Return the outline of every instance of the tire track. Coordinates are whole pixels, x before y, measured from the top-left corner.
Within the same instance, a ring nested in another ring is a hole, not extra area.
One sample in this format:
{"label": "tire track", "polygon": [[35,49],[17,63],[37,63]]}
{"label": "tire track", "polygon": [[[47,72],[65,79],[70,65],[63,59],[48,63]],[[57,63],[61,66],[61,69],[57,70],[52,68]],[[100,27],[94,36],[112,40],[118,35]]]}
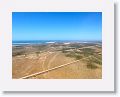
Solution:
{"label": "tire track", "polygon": [[90,57],[92,56],[88,56],[88,57],[83,58],[79,60],[74,61],[69,63],[58,66],[55,67],[44,71],[39,72],[26,76],[19,78],[21,79],[25,79],[38,75],[43,74],[50,71],[55,70],[59,68],[61,68],[65,66],[69,65],[73,63],[79,62],[79,61]]}

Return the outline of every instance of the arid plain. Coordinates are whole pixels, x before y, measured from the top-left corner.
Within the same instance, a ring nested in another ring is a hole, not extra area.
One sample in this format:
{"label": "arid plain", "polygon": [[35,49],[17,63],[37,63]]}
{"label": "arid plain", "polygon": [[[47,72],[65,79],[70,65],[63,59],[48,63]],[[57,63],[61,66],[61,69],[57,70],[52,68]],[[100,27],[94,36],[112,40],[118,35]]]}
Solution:
{"label": "arid plain", "polygon": [[65,42],[63,43],[55,43],[39,44],[35,44],[17,45],[13,45],[12,50],[12,78],[15,79],[101,79],[102,77],[102,47],[101,42],[84,43],[74,42]]}

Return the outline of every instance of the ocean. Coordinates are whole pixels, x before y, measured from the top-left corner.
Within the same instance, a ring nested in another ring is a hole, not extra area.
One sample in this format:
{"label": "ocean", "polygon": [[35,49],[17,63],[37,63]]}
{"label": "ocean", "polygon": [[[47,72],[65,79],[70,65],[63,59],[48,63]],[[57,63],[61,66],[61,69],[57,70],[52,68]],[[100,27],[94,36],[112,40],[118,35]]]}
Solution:
{"label": "ocean", "polygon": [[57,43],[101,43],[101,41],[88,41],[74,40],[18,40],[16,41],[12,41],[12,45],[14,46],[15,45],[23,45],[36,44],[44,44]]}

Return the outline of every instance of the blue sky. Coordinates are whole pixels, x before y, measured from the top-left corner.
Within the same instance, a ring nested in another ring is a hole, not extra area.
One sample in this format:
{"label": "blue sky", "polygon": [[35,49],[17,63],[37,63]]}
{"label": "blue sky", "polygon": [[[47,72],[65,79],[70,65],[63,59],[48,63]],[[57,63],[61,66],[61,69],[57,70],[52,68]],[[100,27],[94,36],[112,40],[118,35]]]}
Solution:
{"label": "blue sky", "polygon": [[100,12],[13,12],[12,15],[12,38],[13,42],[15,40],[102,40],[102,13]]}

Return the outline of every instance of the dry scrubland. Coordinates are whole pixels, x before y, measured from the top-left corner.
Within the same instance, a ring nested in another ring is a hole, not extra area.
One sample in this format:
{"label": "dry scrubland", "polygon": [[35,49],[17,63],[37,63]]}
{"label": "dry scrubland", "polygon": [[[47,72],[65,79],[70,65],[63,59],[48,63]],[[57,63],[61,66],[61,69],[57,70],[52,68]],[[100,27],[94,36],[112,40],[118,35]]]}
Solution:
{"label": "dry scrubland", "polygon": [[[25,77],[25,79],[101,79],[102,77],[102,50],[101,43],[73,43],[69,44],[59,43],[53,43],[55,44],[33,45],[27,45],[17,46],[13,46],[13,52],[12,57],[13,55],[12,64],[12,77],[15,79]],[[36,74],[34,73],[38,73],[36,72],[42,72],[44,73]],[[61,67],[58,67],[65,64],[69,64]],[[36,75],[30,76],[28,75],[34,74],[35,74]],[[56,68],[52,70],[49,70],[53,68]],[[70,63],[73,62],[75,62],[74,63]],[[78,61],[76,62],[73,61]],[[42,71],[47,71],[45,72]]]}

